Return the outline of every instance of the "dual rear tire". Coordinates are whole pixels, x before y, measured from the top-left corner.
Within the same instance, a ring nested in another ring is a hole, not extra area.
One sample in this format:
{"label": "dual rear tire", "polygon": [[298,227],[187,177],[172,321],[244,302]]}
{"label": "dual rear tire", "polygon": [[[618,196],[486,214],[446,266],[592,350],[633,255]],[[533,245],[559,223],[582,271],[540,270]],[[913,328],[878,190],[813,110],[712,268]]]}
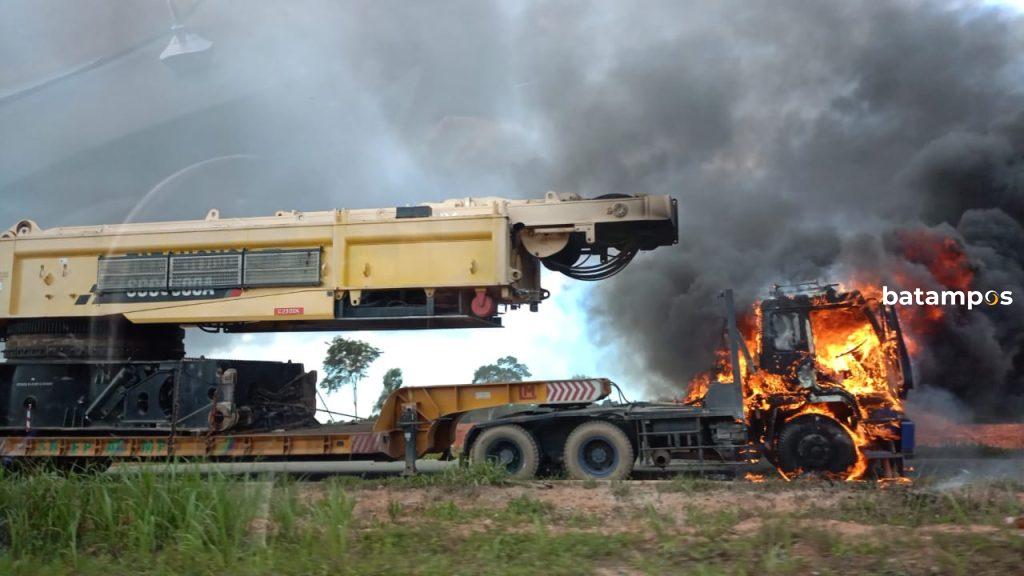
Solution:
{"label": "dual rear tire", "polygon": [[[632,444],[626,434],[617,426],[609,422],[592,421],[579,424],[568,436],[564,445],[563,459],[568,476],[577,479],[623,480],[631,474],[635,457]],[[470,452],[470,459],[475,462],[491,462],[505,468],[513,479],[521,480],[534,478],[540,465],[540,452],[536,440],[530,432],[518,425],[503,425],[485,430],[475,441]]]}
{"label": "dual rear tire", "polygon": [[599,421],[581,423],[572,431],[566,440],[563,457],[566,470],[572,479],[624,480],[631,474],[634,463],[634,453],[632,444],[624,432],[617,426],[609,422]]}
{"label": "dual rear tire", "polygon": [[470,457],[473,462],[487,462],[505,468],[512,479],[523,480],[532,478],[536,475],[540,462],[540,451],[533,435],[519,425],[503,425],[485,430],[475,441],[470,452]]}

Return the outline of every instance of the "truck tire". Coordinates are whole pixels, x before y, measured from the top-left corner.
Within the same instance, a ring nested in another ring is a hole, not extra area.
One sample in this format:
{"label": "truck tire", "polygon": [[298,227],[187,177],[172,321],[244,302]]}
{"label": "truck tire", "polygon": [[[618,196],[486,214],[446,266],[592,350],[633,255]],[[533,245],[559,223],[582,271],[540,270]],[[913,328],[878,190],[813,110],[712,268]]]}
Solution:
{"label": "truck tire", "polygon": [[540,460],[540,453],[535,439],[528,431],[517,425],[503,425],[485,430],[474,442],[470,452],[470,458],[472,462],[493,462],[506,468],[512,478],[520,480],[533,478],[537,472]]}
{"label": "truck tire", "polygon": [[834,419],[817,414],[808,414],[794,419],[786,424],[777,438],[776,451],[779,467],[783,472],[791,473],[796,471],[842,473],[851,467],[857,460],[856,448],[850,434]]}
{"label": "truck tire", "polygon": [[576,479],[624,480],[631,474],[634,464],[634,453],[632,444],[624,432],[617,426],[609,422],[599,421],[581,423],[568,435],[564,450],[564,463],[570,477]]}

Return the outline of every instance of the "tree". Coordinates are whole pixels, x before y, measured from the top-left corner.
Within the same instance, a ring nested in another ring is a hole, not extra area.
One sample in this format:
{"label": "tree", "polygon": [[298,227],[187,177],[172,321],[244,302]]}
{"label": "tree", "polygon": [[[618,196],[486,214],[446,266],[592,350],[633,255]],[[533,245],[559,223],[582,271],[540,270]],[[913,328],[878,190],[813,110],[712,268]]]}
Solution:
{"label": "tree", "polygon": [[403,374],[401,368],[391,368],[385,374],[383,378],[383,389],[373,409],[373,415],[375,416],[379,414],[390,394],[395,390],[402,387],[403,383]]}
{"label": "tree", "polygon": [[358,417],[358,411],[356,395],[358,381],[364,378],[369,367],[381,354],[381,350],[363,341],[346,339],[336,335],[331,341],[324,361],[325,377],[320,383],[321,388],[328,393],[337,391],[347,384],[351,384],[353,388],[354,414]]}
{"label": "tree", "polygon": [[512,382],[516,382],[524,380],[532,375],[530,371],[526,365],[519,362],[517,358],[513,356],[507,356],[498,359],[495,363],[481,366],[475,371],[473,378],[473,383]]}

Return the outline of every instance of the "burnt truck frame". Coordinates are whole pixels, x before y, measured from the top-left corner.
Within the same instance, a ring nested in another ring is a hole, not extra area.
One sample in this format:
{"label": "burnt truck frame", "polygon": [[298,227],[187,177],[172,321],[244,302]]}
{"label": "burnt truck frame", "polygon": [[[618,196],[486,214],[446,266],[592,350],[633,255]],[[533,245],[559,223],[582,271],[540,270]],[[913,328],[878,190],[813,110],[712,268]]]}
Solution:
{"label": "burnt truck frame", "polygon": [[[573,408],[541,407],[475,424],[465,436],[463,453],[473,460],[493,460],[507,467],[514,476],[529,477],[539,471],[564,469],[570,477],[619,480],[635,472],[689,472],[732,475],[762,456],[783,472],[837,473],[849,467],[857,454],[847,427],[855,427],[862,418],[873,426],[889,427],[890,438],[861,448],[868,465],[865,477],[886,478],[903,476],[903,460],[913,455],[914,424],[898,411],[861,405],[856,397],[805,368],[813,365],[813,336],[806,331],[797,350],[778,351],[767,345],[761,351],[757,368],[738,328],[732,290],[725,290],[721,296],[725,314],[725,332],[732,367],[740,365],[741,354],[749,366],[783,376],[794,384],[792,393],[770,398],[770,409],[745,412],[743,371],[734,370],[732,381],[711,383],[700,405],[672,403],[632,403],[581,406]],[[815,286],[790,292],[777,287],[772,298],[759,304],[765,319],[776,313],[797,314],[802,330],[809,330],[808,313],[828,306],[863,309],[879,339],[892,339],[897,352],[887,371],[900,398],[913,386],[910,364],[895,309],[864,298],[857,292],[840,293],[834,286]],[[815,406],[838,416],[811,414],[788,420],[806,406]],[[771,329],[771,321],[761,323],[763,332]]]}

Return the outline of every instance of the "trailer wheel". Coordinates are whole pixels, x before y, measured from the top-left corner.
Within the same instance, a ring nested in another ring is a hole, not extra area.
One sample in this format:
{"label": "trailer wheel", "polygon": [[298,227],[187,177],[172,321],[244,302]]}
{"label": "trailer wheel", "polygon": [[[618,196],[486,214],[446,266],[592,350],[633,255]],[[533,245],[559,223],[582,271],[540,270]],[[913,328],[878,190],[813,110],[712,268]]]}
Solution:
{"label": "trailer wheel", "polygon": [[529,479],[535,476],[538,468],[540,459],[538,446],[535,439],[528,431],[517,425],[503,425],[488,429],[481,433],[473,444],[470,454],[472,462],[493,462],[505,468],[514,479]]}
{"label": "trailer wheel", "polygon": [[816,414],[811,414],[798,417],[786,424],[777,438],[776,449],[780,470],[789,473],[796,471],[842,473],[856,462],[857,456],[854,441],[843,427],[829,417]]}
{"label": "trailer wheel", "polygon": [[569,435],[566,441],[564,452],[564,461],[569,476],[575,479],[623,480],[631,474],[634,463],[634,454],[632,444],[624,432],[617,426],[611,423],[602,421],[594,421],[580,424]]}

